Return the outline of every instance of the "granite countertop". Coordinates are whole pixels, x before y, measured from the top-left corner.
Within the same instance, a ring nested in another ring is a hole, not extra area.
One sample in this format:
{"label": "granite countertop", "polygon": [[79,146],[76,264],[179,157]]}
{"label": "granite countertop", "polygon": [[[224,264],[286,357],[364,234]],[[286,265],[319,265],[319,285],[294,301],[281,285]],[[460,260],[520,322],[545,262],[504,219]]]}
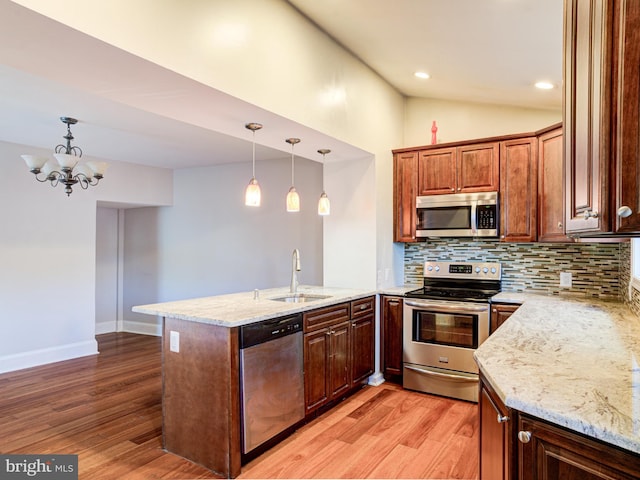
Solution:
{"label": "granite countertop", "polygon": [[480,369],[494,388],[506,406],[636,453],[640,454],[640,320],[624,304],[584,299],[502,293],[494,299],[506,303],[522,303],[521,307],[476,350],[475,357]]}
{"label": "granite countertop", "polygon": [[307,302],[293,303],[271,300],[274,298],[289,295],[289,287],[276,288],[259,290],[258,299],[254,299],[253,291],[145,305],[133,306],[132,311],[145,314],[160,316],[229,327],[235,327],[285,315],[292,314],[374,295],[378,292],[364,290],[300,285],[297,290],[298,294],[317,295],[326,295],[330,297]]}

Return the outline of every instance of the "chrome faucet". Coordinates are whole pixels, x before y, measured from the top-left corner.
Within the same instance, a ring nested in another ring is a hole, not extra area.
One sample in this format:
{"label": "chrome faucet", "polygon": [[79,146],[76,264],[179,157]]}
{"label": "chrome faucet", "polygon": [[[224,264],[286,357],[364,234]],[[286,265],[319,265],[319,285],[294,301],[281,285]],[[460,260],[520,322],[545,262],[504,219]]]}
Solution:
{"label": "chrome faucet", "polygon": [[297,293],[298,280],[296,271],[297,272],[301,270],[300,261],[300,253],[298,249],[294,249],[292,255],[292,271],[291,278],[290,293],[295,294]]}

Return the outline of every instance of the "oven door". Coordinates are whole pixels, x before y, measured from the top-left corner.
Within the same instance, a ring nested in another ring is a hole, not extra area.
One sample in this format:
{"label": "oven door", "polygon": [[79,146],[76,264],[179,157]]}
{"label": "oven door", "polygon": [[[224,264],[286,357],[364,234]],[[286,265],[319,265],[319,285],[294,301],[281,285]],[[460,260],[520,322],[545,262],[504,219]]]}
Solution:
{"label": "oven door", "polygon": [[475,374],[479,371],[473,357],[474,350],[488,337],[489,329],[490,311],[488,303],[480,303],[436,300],[405,299],[403,318],[403,361],[406,363]]}

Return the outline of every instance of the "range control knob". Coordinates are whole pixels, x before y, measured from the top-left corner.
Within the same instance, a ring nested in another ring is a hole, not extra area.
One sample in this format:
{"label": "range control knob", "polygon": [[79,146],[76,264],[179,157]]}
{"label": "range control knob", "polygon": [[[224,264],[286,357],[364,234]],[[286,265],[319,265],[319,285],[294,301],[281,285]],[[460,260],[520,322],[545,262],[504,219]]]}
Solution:
{"label": "range control knob", "polygon": [[435,270],[436,272],[440,271],[440,267],[436,265]]}
{"label": "range control knob", "polygon": [[483,273],[486,273],[484,274],[488,273],[488,268],[486,267],[483,268]]}
{"label": "range control knob", "polygon": [[476,267],[475,270],[476,273],[480,273],[481,270],[480,267]]}
{"label": "range control knob", "polygon": [[427,268],[428,271],[432,271],[433,269],[433,268],[430,264]]}
{"label": "range control knob", "polygon": [[496,268],[494,267],[491,268],[491,273],[494,274],[496,273]]}

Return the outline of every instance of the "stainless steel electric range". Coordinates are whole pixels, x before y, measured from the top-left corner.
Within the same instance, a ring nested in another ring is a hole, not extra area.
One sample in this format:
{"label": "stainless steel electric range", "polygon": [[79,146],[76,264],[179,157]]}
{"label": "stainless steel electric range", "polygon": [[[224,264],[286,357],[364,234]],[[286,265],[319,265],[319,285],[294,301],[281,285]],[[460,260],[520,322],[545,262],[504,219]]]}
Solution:
{"label": "stainless steel electric range", "polygon": [[490,298],[501,291],[501,265],[497,263],[430,261],[424,264],[424,287],[405,293],[403,319],[403,386],[409,389],[477,402],[478,398],[478,370],[473,357],[474,350],[489,336],[490,312]]}

